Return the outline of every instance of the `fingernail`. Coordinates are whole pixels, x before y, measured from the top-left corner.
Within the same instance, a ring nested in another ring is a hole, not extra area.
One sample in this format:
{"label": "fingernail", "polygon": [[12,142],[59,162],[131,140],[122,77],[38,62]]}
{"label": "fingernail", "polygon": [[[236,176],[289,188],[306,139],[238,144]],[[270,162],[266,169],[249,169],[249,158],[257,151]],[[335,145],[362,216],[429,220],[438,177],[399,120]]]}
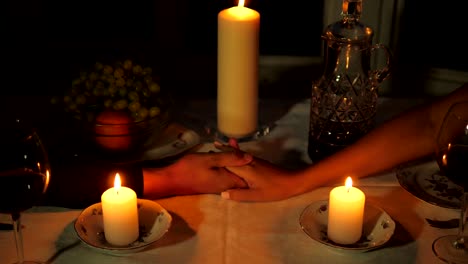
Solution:
{"label": "fingernail", "polygon": [[239,146],[236,139],[234,138],[230,138],[229,140],[229,144],[230,146],[238,148]]}
{"label": "fingernail", "polygon": [[230,195],[229,192],[224,191],[224,192],[221,193],[221,197],[226,200],[229,200],[230,199]]}
{"label": "fingernail", "polygon": [[253,156],[251,154],[244,152],[243,154],[243,158],[244,160],[248,160],[249,161],[253,159]]}

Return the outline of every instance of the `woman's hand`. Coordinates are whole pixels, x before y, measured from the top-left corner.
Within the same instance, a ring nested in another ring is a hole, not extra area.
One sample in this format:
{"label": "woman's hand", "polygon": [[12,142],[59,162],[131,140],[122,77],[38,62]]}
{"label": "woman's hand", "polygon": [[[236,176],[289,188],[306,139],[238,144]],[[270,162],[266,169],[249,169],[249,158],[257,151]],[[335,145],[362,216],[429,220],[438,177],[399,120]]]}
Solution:
{"label": "woman's hand", "polygon": [[[272,201],[285,199],[303,192],[300,188],[302,185],[300,182],[300,172],[286,170],[265,160],[256,158],[253,161],[243,166],[229,166],[225,168],[240,177],[247,183],[248,188],[226,190],[221,194],[224,199],[228,199],[240,201]],[[224,151],[235,151],[239,155],[244,152],[240,150],[238,143],[235,139],[230,139],[228,145],[223,145],[215,141],[215,147]]]}
{"label": "woman's hand", "polygon": [[221,195],[225,199],[229,199],[239,201],[257,201],[261,202],[281,200],[297,195],[303,192],[300,187],[303,185],[300,182],[300,171],[292,171],[281,168],[267,161],[257,158],[245,166],[231,167],[227,167],[228,170],[242,178],[247,184],[249,188],[225,190]]}
{"label": "woman's hand", "polygon": [[250,154],[234,150],[216,153],[193,153],[185,155],[181,159],[166,167],[162,168],[146,168],[143,170],[144,180],[144,196],[154,198],[177,195],[184,195],[208,193],[214,194],[218,194],[228,189],[246,188],[247,186],[244,180],[225,168],[229,166],[232,168],[245,165],[251,162],[253,158]]}

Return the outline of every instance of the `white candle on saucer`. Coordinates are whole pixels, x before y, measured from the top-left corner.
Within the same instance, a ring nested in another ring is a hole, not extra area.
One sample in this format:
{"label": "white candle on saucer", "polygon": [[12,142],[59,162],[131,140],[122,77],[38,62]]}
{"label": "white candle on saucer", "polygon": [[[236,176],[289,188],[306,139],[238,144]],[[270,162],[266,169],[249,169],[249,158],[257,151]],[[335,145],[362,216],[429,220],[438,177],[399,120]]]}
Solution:
{"label": "white candle on saucer", "polygon": [[327,234],[329,239],[339,244],[352,244],[358,241],[362,235],[363,219],[364,215],[365,195],[361,190],[355,187],[352,187],[352,179],[348,176],[345,186],[340,186],[331,190],[329,197],[328,222]]}
{"label": "white candle on saucer", "polygon": [[104,233],[106,240],[111,244],[119,246],[125,246],[137,240],[139,236],[139,227],[137,203],[137,197],[135,192],[131,189],[127,187],[122,187],[121,184],[120,175],[117,173],[115,177],[114,187],[107,190],[102,194],[101,199]]}

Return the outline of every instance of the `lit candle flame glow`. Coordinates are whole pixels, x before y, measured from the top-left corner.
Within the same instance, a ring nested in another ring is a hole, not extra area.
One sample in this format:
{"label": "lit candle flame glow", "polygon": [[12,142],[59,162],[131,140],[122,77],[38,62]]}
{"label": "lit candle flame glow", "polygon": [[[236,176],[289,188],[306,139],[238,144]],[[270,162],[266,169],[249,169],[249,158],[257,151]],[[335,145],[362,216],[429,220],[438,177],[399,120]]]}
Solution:
{"label": "lit candle flame glow", "polygon": [[350,188],[351,190],[352,185],[352,181],[351,177],[348,176],[345,183],[346,188],[349,193]]}
{"label": "lit candle flame glow", "polygon": [[245,0],[239,0],[238,5],[240,7],[244,7]]}
{"label": "lit candle flame glow", "polygon": [[447,160],[446,155],[445,153],[442,157],[442,161],[443,165],[447,166],[445,165],[447,165]]}
{"label": "lit candle flame glow", "polygon": [[47,188],[48,188],[49,183],[50,179],[50,174],[49,170],[46,170],[46,176],[45,183],[43,191],[43,193],[45,193]]}
{"label": "lit candle flame glow", "polygon": [[116,192],[117,195],[121,187],[121,181],[119,173],[116,173],[114,183],[114,188]]}

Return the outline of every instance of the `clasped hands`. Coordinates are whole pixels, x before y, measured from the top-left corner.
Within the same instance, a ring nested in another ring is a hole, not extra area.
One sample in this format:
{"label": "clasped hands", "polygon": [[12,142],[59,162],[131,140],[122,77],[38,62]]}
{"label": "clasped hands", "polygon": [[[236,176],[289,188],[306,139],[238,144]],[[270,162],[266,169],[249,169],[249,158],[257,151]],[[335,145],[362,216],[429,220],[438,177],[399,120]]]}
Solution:
{"label": "clasped hands", "polygon": [[235,140],[230,140],[228,144],[214,143],[219,152],[199,153],[190,153],[185,155],[173,164],[163,168],[144,169],[144,196],[152,198],[165,196],[203,194],[220,194],[225,199],[241,201],[268,201],[284,199],[294,193],[298,185],[295,181],[296,172],[283,169],[265,160],[253,156],[241,150]]}

